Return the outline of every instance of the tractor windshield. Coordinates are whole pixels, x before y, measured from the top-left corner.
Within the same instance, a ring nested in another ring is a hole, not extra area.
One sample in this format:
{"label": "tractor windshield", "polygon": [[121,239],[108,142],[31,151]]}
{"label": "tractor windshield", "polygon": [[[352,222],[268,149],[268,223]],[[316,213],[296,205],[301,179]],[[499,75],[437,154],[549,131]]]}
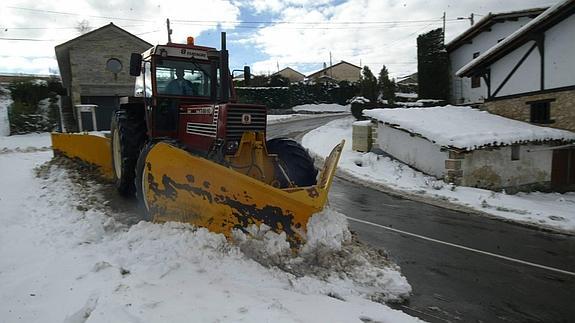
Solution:
{"label": "tractor windshield", "polygon": [[157,61],[156,70],[156,87],[158,95],[196,97],[210,97],[211,83],[212,79],[210,73],[210,63],[200,63],[195,61],[185,60],[178,60],[162,59]]}

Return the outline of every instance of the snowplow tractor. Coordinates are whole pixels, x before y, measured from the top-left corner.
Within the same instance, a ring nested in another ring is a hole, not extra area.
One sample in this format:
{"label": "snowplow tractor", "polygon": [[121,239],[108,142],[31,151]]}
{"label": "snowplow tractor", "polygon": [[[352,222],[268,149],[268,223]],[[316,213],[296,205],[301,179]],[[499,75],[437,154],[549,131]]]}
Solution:
{"label": "snowplow tractor", "polygon": [[130,73],[136,77],[134,96],[123,98],[112,118],[110,134],[106,137],[92,134],[52,134],[53,148],[69,157],[74,157],[98,166],[104,176],[112,180],[122,196],[136,195],[140,203],[144,219],[156,222],[177,221],[194,224],[230,236],[233,229],[245,230],[246,226],[265,224],[278,233],[284,232],[294,247],[304,241],[308,219],[315,213],[323,209],[344,142],[335,147],[319,173],[307,151],[294,140],[283,138],[266,139],[267,111],[265,106],[237,103],[229,72],[227,51],[225,47],[225,33],[222,33],[222,50],[190,44],[157,45],[142,54],[132,54]]}

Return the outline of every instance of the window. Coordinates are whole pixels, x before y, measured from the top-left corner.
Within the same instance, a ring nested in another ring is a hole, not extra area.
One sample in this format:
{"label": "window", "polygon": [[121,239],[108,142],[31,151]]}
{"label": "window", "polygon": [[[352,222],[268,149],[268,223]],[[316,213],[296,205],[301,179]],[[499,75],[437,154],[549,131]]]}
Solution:
{"label": "window", "polygon": [[511,146],[511,160],[514,161],[519,160],[520,158],[520,145],[519,145],[516,144]]}
{"label": "window", "polygon": [[530,105],[530,122],[533,123],[545,124],[552,123],[552,121],[550,118],[550,103],[554,100],[547,100],[543,101],[526,102]]}
{"label": "window", "polygon": [[155,76],[157,89],[157,94],[162,95],[188,96],[203,97],[210,97],[211,84],[210,67],[210,63],[197,63],[192,61],[174,60],[165,59],[158,62],[156,66],[156,72]]}
{"label": "window", "polygon": [[116,74],[120,72],[121,71],[123,66],[120,60],[115,58],[110,58],[106,63],[106,69],[111,72]]}
{"label": "window", "polygon": [[[477,88],[481,86],[480,77],[478,76],[472,76],[471,81],[471,87],[473,88]],[[477,58],[480,54],[480,52],[477,52],[473,53],[473,59]]]}

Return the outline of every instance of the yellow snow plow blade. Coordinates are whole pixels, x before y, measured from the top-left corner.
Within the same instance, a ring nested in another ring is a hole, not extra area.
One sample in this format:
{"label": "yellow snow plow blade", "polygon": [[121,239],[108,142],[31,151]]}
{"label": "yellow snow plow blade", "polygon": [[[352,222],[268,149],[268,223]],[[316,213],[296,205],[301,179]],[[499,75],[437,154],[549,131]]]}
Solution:
{"label": "yellow snow plow blade", "polygon": [[70,158],[77,158],[83,161],[97,166],[104,177],[111,179],[113,176],[110,143],[110,139],[101,136],[77,133],[51,133],[52,148],[56,154],[62,154]]}
{"label": "yellow snow plow blade", "polygon": [[344,143],[344,140],[334,148],[326,160],[316,185],[305,187],[279,189],[229,168],[191,154],[183,150],[163,142],[154,145],[147,154],[140,183],[144,200],[151,219],[156,222],[175,221],[185,222],[205,227],[214,232],[222,233],[229,237],[233,228],[244,228],[252,224],[266,224],[278,233],[285,232],[290,243],[297,245],[304,241],[308,219],[315,213],[322,210],[326,202],[328,193]]}

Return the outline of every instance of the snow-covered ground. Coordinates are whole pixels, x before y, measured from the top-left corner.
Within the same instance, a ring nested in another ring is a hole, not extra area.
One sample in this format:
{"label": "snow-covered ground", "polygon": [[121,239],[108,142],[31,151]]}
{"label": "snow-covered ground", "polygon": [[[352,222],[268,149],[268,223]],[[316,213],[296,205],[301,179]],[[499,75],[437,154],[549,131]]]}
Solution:
{"label": "snow-covered ground", "polygon": [[320,156],[326,156],[334,146],[342,140],[347,140],[339,164],[339,170],[370,185],[393,190],[399,193],[446,202],[466,207],[508,220],[530,224],[562,231],[575,233],[575,193],[520,193],[513,195],[475,188],[450,185],[440,180],[417,171],[402,163],[373,153],[359,153],[351,150],[352,136],[352,124],[354,119],[350,117],[333,121],[306,134],[302,140],[302,144],[314,154]]}
{"label": "snow-covered ground", "polygon": [[345,106],[333,103],[334,104],[327,104],[321,103],[323,104],[309,104],[294,106],[291,110],[298,112],[310,112],[314,113],[341,112],[350,112],[350,105],[345,105]]}
{"label": "snow-covered ground", "polygon": [[385,259],[379,262],[351,241],[344,216],[328,209],[310,219],[309,241],[299,256],[290,256],[282,237],[262,228],[251,228],[254,238],[238,233],[236,244],[230,243],[221,235],[180,223],[155,224],[143,222],[133,225],[122,220],[122,213],[112,213],[109,200],[102,192],[104,185],[50,160],[53,152],[40,150],[46,145],[47,134],[1,138],[0,147],[8,148],[0,156],[0,322],[241,322],[415,322],[419,320],[374,301],[402,300],[412,289],[394,264]]}

